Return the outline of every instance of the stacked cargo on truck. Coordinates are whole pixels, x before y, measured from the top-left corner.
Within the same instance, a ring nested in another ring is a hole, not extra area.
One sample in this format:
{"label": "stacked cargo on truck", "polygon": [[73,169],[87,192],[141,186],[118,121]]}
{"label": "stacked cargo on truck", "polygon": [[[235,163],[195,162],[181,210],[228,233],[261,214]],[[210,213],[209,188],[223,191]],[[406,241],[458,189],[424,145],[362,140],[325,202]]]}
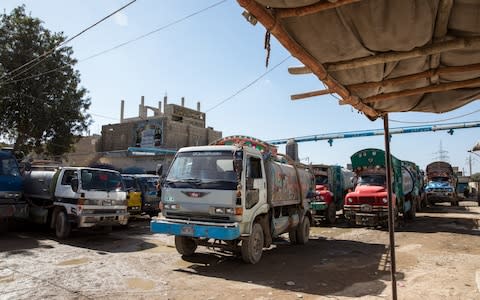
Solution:
{"label": "stacked cargo on truck", "polygon": [[240,253],[244,261],[252,264],[260,261],[264,247],[269,247],[276,236],[288,232],[291,243],[304,244],[309,240],[310,225],[312,221],[309,209],[309,202],[314,190],[313,176],[305,166],[277,153],[276,147],[260,140],[244,136],[231,136],[219,140],[208,146],[182,148],[177,153],[168,171],[162,187],[162,216],[151,221],[151,231],[155,233],[165,233],[175,235],[175,245],[178,252],[185,256],[192,255],[199,245]]}

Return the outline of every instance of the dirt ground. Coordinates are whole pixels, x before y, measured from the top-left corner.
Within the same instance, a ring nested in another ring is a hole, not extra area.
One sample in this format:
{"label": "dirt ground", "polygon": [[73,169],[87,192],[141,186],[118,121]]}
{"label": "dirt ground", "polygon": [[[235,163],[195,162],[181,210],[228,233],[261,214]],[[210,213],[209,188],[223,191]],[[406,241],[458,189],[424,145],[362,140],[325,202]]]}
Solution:
{"label": "dirt ground", "polygon": [[[255,265],[245,265],[239,257],[213,252],[205,248],[199,248],[193,257],[184,259],[177,253],[171,236],[149,233],[149,220],[136,220],[127,228],[115,228],[111,234],[88,231],[75,232],[70,240],[58,241],[49,230],[24,225],[0,236],[0,299],[326,299],[345,299],[349,298],[382,299],[391,297],[388,240],[388,231],[374,228],[348,228],[343,220],[339,219],[335,227],[312,227],[310,242],[303,246],[290,246],[287,238],[277,240],[275,245],[265,251],[261,261]],[[462,202],[461,207],[435,206],[417,214],[416,220],[403,225],[396,233],[397,285],[399,299],[480,299],[480,209],[475,202]]]}

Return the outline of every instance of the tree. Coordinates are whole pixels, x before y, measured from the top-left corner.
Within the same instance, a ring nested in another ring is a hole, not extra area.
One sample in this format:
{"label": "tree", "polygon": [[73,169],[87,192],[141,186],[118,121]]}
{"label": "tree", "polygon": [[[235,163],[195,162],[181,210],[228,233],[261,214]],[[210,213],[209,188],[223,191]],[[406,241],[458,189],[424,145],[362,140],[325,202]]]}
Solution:
{"label": "tree", "polygon": [[[10,14],[0,14],[0,114],[0,137],[14,142],[14,148],[28,153],[33,150],[38,153],[44,153],[54,156],[60,155],[72,151],[74,144],[91,123],[91,118],[87,111],[90,105],[90,99],[87,95],[87,90],[80,86],[80,73],[72,67],[78,62],[72,57],[73,51],[71,47],[63,46],[57,47],[67,39],[62,32],[54,33],[43,27],[41,20],[30,16],[25,13],[25,6],[16,7]],[[35,62],[22,69],[14,70],[36,58]],[[51,54],[40,57],[51,50],[55,49]]]}

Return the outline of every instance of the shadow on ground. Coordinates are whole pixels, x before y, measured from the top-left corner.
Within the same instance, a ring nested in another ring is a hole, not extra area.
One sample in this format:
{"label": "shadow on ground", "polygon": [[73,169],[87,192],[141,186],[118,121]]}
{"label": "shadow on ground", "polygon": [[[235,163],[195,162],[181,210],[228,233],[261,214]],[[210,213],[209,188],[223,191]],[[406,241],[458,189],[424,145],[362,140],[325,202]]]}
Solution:
{"label": "shadow on ground", "polygon": [[[273,288],[319,295],[329,295],[356,297],[381,294],[386,287],[385,280],[390,280],[390,270],[386,263],[388,259],[388,248],[382,244],[375,244],[344,240],[311,239],[306,245],[300,246],[289,245],[288,241],[284,240],[277,242],[273,249],[265,250],[260,262],[255,265],[248,265],[243,263],[241,258],[219,254],[203,253],[197,253],[190,257],[182,257],[187,261],[193,263],[189,267],[176,269],[176,271],[199,275],[249,283],[266,286]],[[404,274],[398,273],[397,278],[402,279]]]}
{"label": "shadow on ground", "polygon": [[66,239],[57,239],[52,231],[46,226],[22,222],[16,224],[9,232],[5,233],[0,236],[0,253],[5,252],[6,256],[19,254],[24,255],[28,255],[29,249],[40,248],[54,248],[56,244],[47,242],[54,240],[59,243],[75,247],[84,248],[97,251],[101,254],[106,253],[123,253],[140,251],[157,247],[157,245],[146,241],[145,236],[150,235],[149,226],[149,220],[140,220],[131,223],[126,227],[114,227],[111,233],[102,232],[102,229],[91,229],[73,230],[71,236]]}

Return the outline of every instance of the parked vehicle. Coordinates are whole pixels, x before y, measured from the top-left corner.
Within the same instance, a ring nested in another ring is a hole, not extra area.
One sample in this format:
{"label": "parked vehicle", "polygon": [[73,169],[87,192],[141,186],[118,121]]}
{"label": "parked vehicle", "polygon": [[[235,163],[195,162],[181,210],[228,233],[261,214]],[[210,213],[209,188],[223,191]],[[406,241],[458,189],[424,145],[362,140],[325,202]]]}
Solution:
{"label": "parked vehicle", "polygon": [[457,197],[460,199],[464,199],[469,198],[470,194],[469,181],[470,183],[470,176],[458,176],[457,179],[457,185],[455,191],[456,189]]}
{"label": "parked vehicle", "polygon": [[[378,149],[372,149],[370,148],[359,151],[351,156],[352,167],[357,177],[357,183],[354,191],[347,194],[344,207],[344,213],[347,220],[350,224],[373,226],[378,225],[386,225],[388,218],[388,202],[386,180],[385,151]],[[395,221],[401,212],[406,219],[411,219],[415,218],[417,197],[414,196],[414,175],[396,158],[392,154],[391,158],[392,164],[392,184],[393,186],[392,197]]]}
{"label": "parked vehicle", "polygon": [[254,138],[242,136],[231,136],[219,140],[208,146],[182,148],[178,151],[163,183],[162,191],[163,217],[151,220],[151,232],[175,235],[175,245],[178,252],[185,256],[191,256],[199,245],[235,252],[240,252],[244,262],[254,264],[260,261],[264,247],[270,247],[274,238],[288,231],[291,243],[305,244],[308,240],[312,219],[309,209],[309,201],[314,189],[313,175],[309,171],[307,166],[295,162],[282,155],[276,153],[276,147]]}
{"label": "parked vehicle", "polygon": [[141,190],[138,184],[136,179],[133,175],[129,174],[122,174],[122,178],[127,194],[127,210],[130,215],[140,215],[142,212],[142,195]]}
{"label": "parked vehicle", "polygon": [[346,194],[353,189],[353,172],[345,169],[339,166],[331,165],[318,165],[310,165],[315,178],[315,188],[316,192],[315,197],[310,204],[312,215],[315,220],[325,220],[329,224],[334,224],[336,221],[336,217],[337,211],[342,210],[344,205],[344,199]]}
{"label": "parked vehicle", "polygon": [[23,185],[23,181],[17,161],[15,157],[11,151],[0,150],[0,222],[4,222],[10,218],[26,218],[28,215],[28,210],[27,205],[22,196]]}
{"label": "parked vehicle", "polygon": [[86,167],[63,167],[56,170],[47,168],[37,169],[33,168],[25,173],[25,197],[29,203],[30,219],[34,222],[42,224],[49,224],[55,231],[57,238],[67,238],[70,234],[73,226],[78,228],[99,226],[109,228],[113,225],[127,225],[128,217],[126,195],[120,173],[112,170],[90,168]]}
{"label": "parked vehicle", "polygon": [[457,179],[455,175],[452,167],[449,163],[442,161],[431,162],[428,166],[427,164],[426,170],[428,182],[425,188],[426,197],[428,204],[432,205],[439,202],[450,202],[452,206],[458,205],[458,199],[456,193],[455,188],[457,184]]}
{"label": "parked vehicle", "polygon": [[412,162],[408,161],[401,161],[402,165],[402,168],[406,168],[410,174],[413,180],[413,187],[411,191],[406,194],[407,201],[411,200],[413,204],[416,203],[415,211],[420,211],[427,206],[425,197],[424,188],[424,173],[420,170],[419,166]]}
{"label": "parked vehicle", "polygon": [[160,210],[160,204],[161,198],[157,187],[160,177],[156,175],[146,174],[122,174],[122,177],[126,186],[128,202],[128,207],[130,214],[139,214],[144,213],[150,215],[151,217],[159,215]]}

